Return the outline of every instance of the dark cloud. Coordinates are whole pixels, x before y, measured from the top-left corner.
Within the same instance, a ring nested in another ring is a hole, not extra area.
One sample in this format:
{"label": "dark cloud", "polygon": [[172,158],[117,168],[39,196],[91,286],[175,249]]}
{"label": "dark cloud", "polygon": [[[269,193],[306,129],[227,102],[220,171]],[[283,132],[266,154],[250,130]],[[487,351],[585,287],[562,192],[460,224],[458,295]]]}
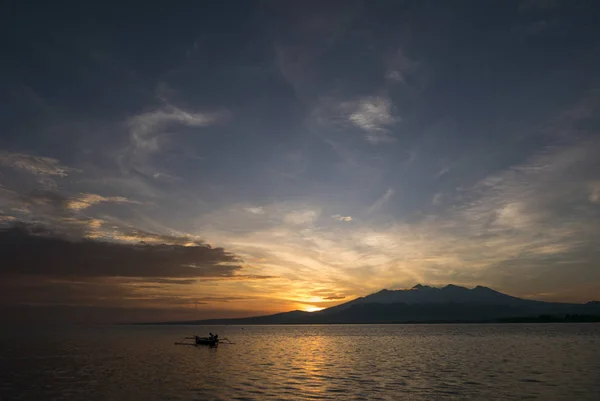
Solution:
{"label": "dark cloud", "polygon": [[195,279],[180,279],[160,278],[157,278],[153,279],[144,279],[143,281],[144,283],[163,284],[185,285],[188,285],[196,283],[198,281]]}
{"label": "dark cloud", "polygon": [[106,242],[87,239],[71,240],[58,236],[54,233],[43,228],[20,225],[16,225],[0,230],[0,253],[2,257],[2,267],[0,272],[4,274],[35,275],[54,277],[164,277],[176,278],[211,277],[222,278],[233,277],[241,268],[238,258],[221,248],[213,248],[207,245],[188,246],[159,244],[127,244]]}
{"label": "dark cloud", "polygon": [[[193,311],[200,306],[215,302],[225,303],[242,299],[236,296],[211,296],[195,293],[191,286],[202,281],[247,280],[258,280],[272,278],[268,276],[240,274],[242,267],[237,257],[221,248],[215,248],[204,244],[201,240],[187,236],[162,235],[140,230],[134,230],[115,234],[115,240],[130,242],[112,242],[76,236],[74,231],[61,226],[52,231],[44,226],[20,222],[8,221],[11,225],[0,230],[0,305],[12,319],[19,308],[26,308],[30,313],[38,314],[34,309],[64,314],[61,318],[83,315],[81,310],[88,310],[92,317],[110,310],[118,320],[135,310],[140,310],[137,320],[149,309],[161,310],[166,316],[187,316],[193,319]],[[45,193],[32,196],[32,203],[64,205],[65,199]]]}
{"label": "dark cloud", "polygon": [[344,299],[348,297],[343,294],[342,294],[325,289],[320,289],[322,290],[316,290],[312,292],[313,297],[314,296],[321,297],[322,299],[329,300],[339,300]]}
{"label": "dark cloud", "polygon": [[33,189],[35,190],[23,191],[5,190],[0,192],[0,204],[7,216],[12,218],[3,220],[8,221],[22,221],[28,224],[39,224],[47,227],[51,227],[65,235],[77,237],[83,236],[88,230],[88,225],[93,219],[81,216],[76,216],[74,212],[68,207],[70,200],[67,196],[54,190],[44,189]]}

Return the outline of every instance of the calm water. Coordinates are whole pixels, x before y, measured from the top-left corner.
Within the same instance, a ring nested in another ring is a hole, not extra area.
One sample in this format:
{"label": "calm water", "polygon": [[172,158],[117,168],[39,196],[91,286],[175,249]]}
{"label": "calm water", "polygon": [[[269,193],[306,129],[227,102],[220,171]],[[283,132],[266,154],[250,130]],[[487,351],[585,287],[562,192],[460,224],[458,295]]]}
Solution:
{"label": "calm water", "polygon": [[[30,331],[4,334],[0,350],[0,400],[232,400],[293,399],[466,400],[536,399],[545,400],[600,400],[600,324],[548,324],[543,325],[465,325],[289,326],[206,327],[188,326],[107,327],[91,329],[52,330],[47,333]],[[176,346],[174,342],[194,333],[203,334],[213,330],[235,341],[236,345],[221,345],[217,348]]]}

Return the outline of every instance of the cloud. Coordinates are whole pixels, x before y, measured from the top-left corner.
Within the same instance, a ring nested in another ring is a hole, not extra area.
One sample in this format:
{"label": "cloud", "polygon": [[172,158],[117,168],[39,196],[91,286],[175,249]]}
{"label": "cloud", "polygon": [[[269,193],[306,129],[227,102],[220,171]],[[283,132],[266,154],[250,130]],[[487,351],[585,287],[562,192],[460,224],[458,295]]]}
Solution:
{"label": "cloud", "polygon": [[[11,216],[10,220],[38,224],[46,227],[50,227],[64,235],[71,237],[104,237],[114,239],[120,235],[136,231],[130,228],[126,228],[128,224],[105,221],[106,217],[102,218],[88,216],[78,213],[96,204],[104,202],[137,204],[138,202],[122,197],[106,197],[95,194],[81,194],[73,198],[54,190],[42,189],[20,193],[10,190],[0,190],[0,210],[4,210],[6,215]],[[109,227],[110,231],[102,231]],[[2,219],[6,223],[8,219]]]}
{"label": "cloud", "polygon": [[52,176],[65,177],[72,172],[80,172],[80,170],[74,169],[61,165],[57,159],[46,157],[35,156],[19,153],[5,153],[0,155],[0,164],[16,169],[20,169],[37,176]]}
{"label": "cloud", "polygon": [[600,143],[596,141],[588,141],[559,148],[549,147],[539,153],[526,162],[483,180],[468,191],[467,200],[453,213],[436,222],[439,228],[436,237],[439,250],[446,249],[445,255],[455,257],[455,269],[460,269],[465,273],[472,269],[484,271],[486,275],[497,278],[502,271],[508,271],[512,265],[521,266],[523,272],[540,275],[545,270],[550,271],[559,267],[562,260],[582,261],[576,263],[581,272],[588,269],[589,255],[599,233],[600,214],[594,205],[589,202],[590,180],[600,172],[600,165],[594,156],[600,149]]}
{"label": "cloud", "polygon": [[590,183],[589,187],[590,189],[590,193],[589,198],[590,202],[596,203],[600,203],[600,181],[597,181]]}
{"label": "cloud", "polygon": [[349,121],[356,126],[367,132],[366,137],[367,141],[375,144],[383,142],[393,142],[394,138],[387,127],[393,124],[399,120],[391,114],[391,101],[386,97],[367,97],[343,106],[353,108],[348,117]]}
{"label": "cloud", "polygon": [[212,112],[190,112],[171,106],[166,106],[164,108],[145,113],[139,114],[129,119],[128,124],[130,128],[130,135],[131,141],[135,149],[142,152],[152,153],[160,150],[161,139],[160,130],[172,124],[177,124],[192,127],[202,127],[212,125],[223,121],[228,118],[229,113],[224,111]]}
{"label": "cloud", "polygon": [[314,222],[318,216],[318,212],[313,210],[300,210],[294,211],[289,213],[284,216],[284,222],[289,224],[298,225],[303,225],[310,224]]}
{"label": "cloud", "polygon": [[[134,230],[127,233],[129,242],[114,242],[122,240],[115,233],[107,240],[67,237],[39,226],[19,223],[0,229],[0,313],[4,318],[14,318],[17,313],[36,313],[41,310],[54,317],[73,321],[72,313],[88,312],[84,319],[97,320],[98,314],[106,312],[106,321],[120,321],[127,315],[129,320],[190,320],[216,312],[216,317],[242,311],[247,307],[256,311],[245,315],[264,312],[253,293],[244,289],[251,283],[279,279],[275,276],[262,274],[255,268],[244,265],[238,256],[221,248],[212,247],[193,236],[163,235]],[[228,303],[230,311],[215,308],[215,303]]]}
{"label": "cloud", "polygon": [[[208,230],[203,234],[219,241],[251,264],[260,266],[265,274],[273,274],[290,280],[290,284],[282,284],[282,290],[272,289],[273,293],[305,300],[311,299],[315,285],[349,296],[361,295],[387,287],[392,283],[407,287],[419,281],[434,284],[455,283],[468,285],[485,284],[517,294],[545,277],[544,289],[560,288],[558,280],[554,285],[548,277],[568,266],[576,277],[600,277],[594,269],[600,235],[600,211],[594,203],[600,165],[596,155],[600,152],[600,141],[585,141],[559,147],[549,146],[521,163],[493,174],[473,185],[463,188],[460,192],[444,191],[433,197],[435,214],[410,215],[405,219],[389,219],[381,224],[354,219],[353,231],[336,224],[326,229],[316,226],[296,227],[283,220],[282,224],[260,225],[247,221],[248,226],[231,231],[224,227],[219,231]],[[388,187],[368,209],[368,213],[376,213],[391,201],[396,192]],[[422,210],[431,212],[429,201]],[[575,277],[571,287],[577,286]],[[335,220],[343,215],[332,215]]]}
{"label": "cloud", "polygon": [[0,213],[0,223],[12,222],[16,220],[16,218],[12,216],[8,215],[7,215]]}
{"label": "cloud", "polygon": [[346,222],[352,221],[352,217],[350,216],[344,216],[337,214],[336,215],[332,215],[331,218],[337,220],[341,221]]}
{"label": "cloud", "polygon": [[331,296],[326,296],[322,298],[325,300],[342,300],[348,297],[344,296],[345,295],[329,295]]}
{"label": "cloud", "polygon": [[255,214],[265,214],[264,208],[262,207],[248,207],[244,208],[244,210],[250,213]]}
{"label": "cloud", "polygon": [[441,177],[441,176],[445,175],[451,170],[450,167],[445,167],[443,168],[434,174],[434,177],[437,178]]}
{"label": "cloud", "polygon": [[95,194],[85,193],[78,196],[77,198],[69,200],[66,204],[66,208],[76,211],[80,211],[100,203],[135,204],[139,204],[140,202],[133,201],[121,196],[107,197]]}
{"label": "cloud", "polygon": [[[527,162],[481,181],[473,190],[473,194],[481,194],[478,200],[471,203],[464,211],[471,220],[479,222],[488,221],[499,223],[512,222],[516,224],[538,225],[543,223],[556,228],[561,221],[573,222],[586,216],[590,218],[595,216],[594,209],[588,202],[593,202],[600,165],[595,155],[600,149],[600,141],[583,141],[559,148],[550,146],[541,151]],[[554,220],[561,215],[562,219]]]}
{"label": "cloud", "polygon": [[350,127],[357,128],[364,132],[365,139],[374,144],[396,141],[390,128],[401,119],[393,115],[392,109],[393,109],[391,100],[385,96],[367,96],[356,99],[342,100],[331,98],[322,98],[313,110],[310,117],[310,123],[314,126],[313,131],[317,127],[324,127],[328,126],[340,129],[346,129]]}
{"label": "cloud", "polygon": [[379,198],[372,204],[371,204],[367,210],[367,214],[370,214],[381,209],[383,205],[385,205],[391,198],[395,193],[395,192],[392,188],[388,188],[383,195]]}
{"label": "cloud", "polygon": [[0,203],[15,214],[22,215],[26,215],[31,218],[46,219],[52,219],[69,217],[70,213],[66,207],[68,200],[65,196],[55,191],[43,189],[37,189],[24,193],[20,193],[13,191],[3,191],[0,197]]}
{"label": "cloud", "polygon": [[107,231],[96,231],[91,236],[89,232],[86,236],[88,238],[99,239],[103,239],[112,241],[116,241],[133,244],[145,244],[158,245],[163,244],[168,245],[187,246],[201,246],[205,243],[196,236],[186,235],[177,235],[159,234],[137,229],[132,229],[123,228]]}
{"label": "cloud", "polygon": [[156,172],[152,174],[153,179],[161,180],[169,182],[174,182],[183,180],[180,177],[170,174],[160,172]]}
{"label": "cloud", "polygon": [[197,283],[198,279],[184,279],[162,278],[150,278],[132,279],[128,282],[136,285],[140,283],[147,284],[147,283],[156,284],[179,285],[189,285]]}
{"label": "cloud", "polygon": [[158,277],[181,278],[233,278],[242,268],[237,257],[222,249],[198,244],[189,246],[158,244],[131,244],[115,243],[93,240],[68,240],[42,228],[20,225],[0,230],[0,248],[3,262],[1,270],[3,274],[78,278],[105,277]]}
{"label": "cloud", "polygon": [[194,127],[199,128],[213,126],[227,121],[230,116],[229,111],[225,110],[208,111],[204,112],[183,110],[168,104],[160,108],[150,111],[134,115],[126,120],[126,126],[129,131],[129,144],[114,153],[116,162],[120,169],[122,174],[131,177],[139,176],[152,181],[176,183],[180,179],[178,174],[171,174],[171,171],[165,171],[164,166],[153,165],[157,160],[152,157],[164,150],[170,144],[178,149],[182,158],[191,159],[198,159],[193,147],[183,146],[179,138],[175,138],[182,128]]}
{"label": "cloud", "polygon": [[315,297],[321,298],[324,300],[339,300],[347,298],[347,296],[346,295],[334,292],[328,289],[320,289],[312,291],[311,295]]}
{"label": "cloud", "polygon": [[405,52],[399,49],[387,64],[386,79],[394,83],[406,84],[408,80],[408,76],[415,73],[419,68],[420,64],[407,56]]}

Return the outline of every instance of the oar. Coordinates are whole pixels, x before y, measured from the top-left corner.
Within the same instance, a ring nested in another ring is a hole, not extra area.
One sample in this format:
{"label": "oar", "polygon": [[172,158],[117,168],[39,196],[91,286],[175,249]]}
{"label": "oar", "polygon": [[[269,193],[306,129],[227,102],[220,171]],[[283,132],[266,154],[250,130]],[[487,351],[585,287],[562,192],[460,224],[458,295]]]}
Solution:
{"label": "oar", "polygon": [[[175,345],[194,345],[196,344],[192,344],[183,342],[175,342]],[[185,337],[181,340],[184,341],[187,339],[190,339],[195,340],[195,336],[193,337]]]}
{"label": "oar", "polygon": [[188,343],[183,342],[187,339],[189,338],[187,337],[183,337],[181,341],[180,339],[180,342],[175,342],[175,345],[183,345]]}

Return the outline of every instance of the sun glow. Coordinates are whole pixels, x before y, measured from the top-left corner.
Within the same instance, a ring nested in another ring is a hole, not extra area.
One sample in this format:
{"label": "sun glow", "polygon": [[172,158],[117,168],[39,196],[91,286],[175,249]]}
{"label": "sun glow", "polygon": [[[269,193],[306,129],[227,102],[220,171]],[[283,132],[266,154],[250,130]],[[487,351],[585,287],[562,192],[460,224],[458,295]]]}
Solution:
{"label": "sun glow", "polygon": [[307,306],[302,309],[302,310],[306,312],[314,312],[319,311],[325,309],[321,307],[311,306]]}

